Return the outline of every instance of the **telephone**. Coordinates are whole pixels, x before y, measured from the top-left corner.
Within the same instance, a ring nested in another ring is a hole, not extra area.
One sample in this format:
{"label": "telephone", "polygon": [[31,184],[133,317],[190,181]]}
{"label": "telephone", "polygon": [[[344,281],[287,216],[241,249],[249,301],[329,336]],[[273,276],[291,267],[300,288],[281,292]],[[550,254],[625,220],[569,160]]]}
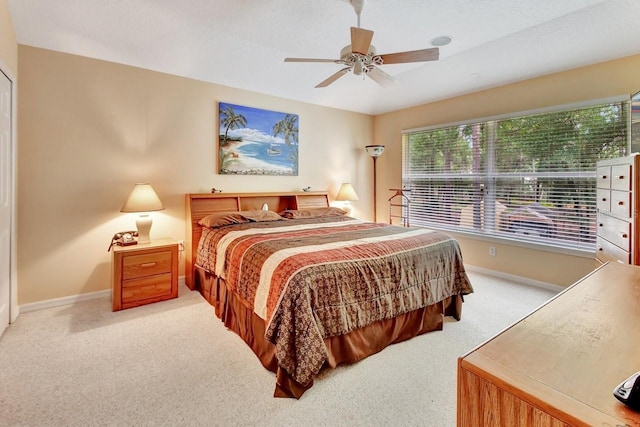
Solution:
{"label": "telephone", "polygon": [[123,231],[115,234],[112,238],[112,240],[108,248],[109,252],[113,245],[125,246],[138,244],[137,243],[136,237],[138,237],[138,231]]}
{"label": "telephone", "polygon": [[636,410],[640,410],[640,371],[634,374],[624,381],[618,386],[615,388],[613,393],[616,398],[627,405]]}

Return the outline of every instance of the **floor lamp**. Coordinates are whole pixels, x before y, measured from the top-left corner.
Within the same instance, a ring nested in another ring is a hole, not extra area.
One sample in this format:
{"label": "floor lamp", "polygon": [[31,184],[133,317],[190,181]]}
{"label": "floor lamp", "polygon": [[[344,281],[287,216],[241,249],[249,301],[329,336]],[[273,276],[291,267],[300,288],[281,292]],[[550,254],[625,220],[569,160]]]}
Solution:
{"label": "floor lamp", "polygon": [[376,207],[377,203],[376,198],[376,161],[379,156],[384,152],[385,146],[383,145],[368,145],[364,148],[366,148],[367,153],[372,157],[374,165],[373,182],[374,207],[374,222],[377,221]]}

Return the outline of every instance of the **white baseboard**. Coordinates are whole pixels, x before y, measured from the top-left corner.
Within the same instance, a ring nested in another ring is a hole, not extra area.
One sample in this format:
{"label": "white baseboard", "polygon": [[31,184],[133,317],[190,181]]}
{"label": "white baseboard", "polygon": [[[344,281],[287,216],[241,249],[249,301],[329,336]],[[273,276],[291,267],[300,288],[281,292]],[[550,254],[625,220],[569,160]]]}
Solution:
{"label": "white baseboard", "polygon": [[566,289],[565,287],[545,282],[538,281],[524,277],[493,270],[471,265],[465,264],[465,270],[499,278],[523,284],[537,287],[556,292],[560,292]]}
{"label": "white baseboard", "polygon": [[[22,314],[48,308],[57,307],[100,298],[111,297],[111,289],[69,296],[20,305],[19,308],[19,313]],[[185,279],[183,275],[178,278],[178,285],[180,286],[185,284]]]}

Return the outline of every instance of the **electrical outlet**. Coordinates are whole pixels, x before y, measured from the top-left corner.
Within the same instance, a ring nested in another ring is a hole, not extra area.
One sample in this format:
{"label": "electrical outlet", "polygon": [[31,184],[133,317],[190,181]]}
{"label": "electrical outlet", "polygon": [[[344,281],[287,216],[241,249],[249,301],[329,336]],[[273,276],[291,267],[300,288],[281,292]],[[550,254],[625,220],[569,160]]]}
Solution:
{"label": "electrical outlet", "polygon": [[492,256],[496,256],[496,248],[492,246],[490,246],[489,249],[489,255]]}
{"label": "electrical outlet", "polygon": [[184,251],[184,241],[182,240],[180,240],[176,243],[178,243],[178,250],[180,251]]}

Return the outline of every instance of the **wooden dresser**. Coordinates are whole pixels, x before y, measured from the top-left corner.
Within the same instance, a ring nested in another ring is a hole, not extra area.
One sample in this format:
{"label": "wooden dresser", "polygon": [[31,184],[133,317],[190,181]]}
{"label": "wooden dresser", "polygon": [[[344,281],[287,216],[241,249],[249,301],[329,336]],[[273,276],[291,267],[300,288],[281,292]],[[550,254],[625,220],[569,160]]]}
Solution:
{"label": "wooden dresser", "polygon": [[637,229],[639,198],[638,184],[640,167],[640,155],[636,154],[631,156],[601,161],[597,166],[597,228],[596,257],[600,262],[617,261],[629,264],[640,265],[640,254],[638,250],[638,237]]}
{"label": "wooden dresser", "polygon": [[613,389],[630,375],[640,370],[640,267],[614,263],[607,263],[484,344],[458,360],[457,426],[640,426],[640,413],[632,411],[613,396]]}

